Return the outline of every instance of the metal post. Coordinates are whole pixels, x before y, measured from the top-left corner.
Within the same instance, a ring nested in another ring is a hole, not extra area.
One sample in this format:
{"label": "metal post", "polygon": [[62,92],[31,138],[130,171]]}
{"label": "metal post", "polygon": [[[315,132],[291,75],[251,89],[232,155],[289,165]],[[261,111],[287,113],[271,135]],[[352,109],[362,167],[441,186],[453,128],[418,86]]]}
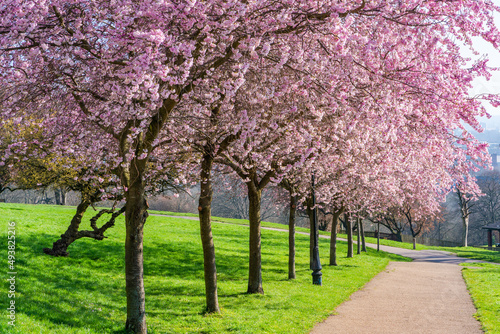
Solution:
{"label": "metal post", "polygon": [[313,280],[313,285],[322,285],[322,273],[321,271],[322,267],[320,261],[319,255],[318,234],[317,210],[316,206],[315,193],[314,187],[315,175],[313,171],[312,178],[312,194],[313,216],[313,226],[310,227],[313,229],[313,259],[311,269],[313,270],[312,274]]}

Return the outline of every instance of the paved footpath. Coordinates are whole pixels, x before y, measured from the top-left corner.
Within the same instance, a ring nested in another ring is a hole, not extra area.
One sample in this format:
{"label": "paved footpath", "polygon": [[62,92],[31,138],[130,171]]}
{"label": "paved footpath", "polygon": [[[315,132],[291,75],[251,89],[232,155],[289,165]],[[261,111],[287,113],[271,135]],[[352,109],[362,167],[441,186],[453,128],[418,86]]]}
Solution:
{"label": "paved footpath", "polygon": [[[460,263],[485,262],[458,257],[454,254],[442,251],[426,250],[416,251],[380,245],[380,250],[412,258],[414,262],[391,262],[383,272],[379,274],[360,290],[351,295],[350,299],[338,307],[333,315],[312,330],[310,334],[340,333],[344,334],[365,333],[409,333],[464,334],[483,333],[480,323],[473,316],[476,311],[462,276]],[[375,244],[366,244],[370,247],[377,248]]]}
{"label": "paved footpath", "polygon": [[[334,314],[315,327],[309,334],[370,334],[374,333],[387,334],[401,334],[405,333],[424,334],[468,334],[483,333],[480,323],[474,317],[476,309],[469,294],[462,276],[460,263],[485,262],[459,257],[452,253],[434,250],[422,250],[418,251],[380,245],[380,250],[412,258],[414,262],[391,262],[384,271],[379,274],[360,290],[351,295],[350,299],[337,307]],[[377,248],[376,244],[366,243],[367,247]],[[319,235],[324,239],[330,236]],[[302,232],[296,232],[302,234],[309,234]]]}
{"label": "paved footpath", "polygon": [[[476,311],[461,274],[462,267],[458,264],[465,262],[484,262],[459,257],[449,252],[429,250],[416,251],[380,245],[380,250],[412,258],[414,262],[391,262],[384,271],[379,274],[360,290],[351,295],[350,299],[337,307],[334,314],[313,329],[310,334],[328,334],[332,333],[347,334],[368,334],[372,333],[389,334],[415,333],[422,334],[468,334],[483,333],[480,324],[473,316]],[[261,227],[279,231],[287,231],[282,229]],[[376,244],[367,244],[368,247],[376,248]],[[175,217],[177,218],[198,219],[194,217]],[[309,234],[302,232],[296,232],[300,234]],[[321,235],[324,239],[330,237]]]}

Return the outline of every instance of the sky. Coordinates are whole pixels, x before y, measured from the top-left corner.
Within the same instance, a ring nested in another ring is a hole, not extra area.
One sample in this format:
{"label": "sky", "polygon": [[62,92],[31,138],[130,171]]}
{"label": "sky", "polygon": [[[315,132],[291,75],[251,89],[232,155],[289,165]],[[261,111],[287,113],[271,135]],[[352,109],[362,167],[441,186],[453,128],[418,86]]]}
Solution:
{"label": "sky", "polygon": [[[496,50],[488,43],[479,39],[475,39],[473,43],[480,55],[486,55],[489,59],[488,66],[498,68],[499,70],[494,72],[492,78],[488,81],[484,79],[476,79],[474,82],[474,86],[469,95],[473,96],[486,93],[491,94],[500,94],[500,51]],[[488,103],[484,103],[487,110],[493,117],[490,119],[484,118],[480,121],[487,123],[487,128],[498,128],[500,131],[500,108],[494,108]],[[500,15],[496,15],[495,18],[496,25],[500,28]],[[473,57],[469,51],[463,48],[462,53],[469,57]],[[500,6],[500,0],[492,0],[495,4]]]}

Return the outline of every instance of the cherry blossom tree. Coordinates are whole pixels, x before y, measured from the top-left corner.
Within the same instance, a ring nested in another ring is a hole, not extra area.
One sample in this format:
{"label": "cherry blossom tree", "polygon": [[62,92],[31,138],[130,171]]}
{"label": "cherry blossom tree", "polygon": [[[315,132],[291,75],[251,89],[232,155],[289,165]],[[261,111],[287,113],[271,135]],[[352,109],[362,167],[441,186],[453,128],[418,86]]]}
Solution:
{"label": "cherry blossom tree", "polygon": [[[26,121],[22,111],[39,114],[47,130],[46,136],[57,137],[56,145],[60,152],[71,150],[83,156],[91,156],[94,151],[109,151],[107,160],[99,162],[115,168],[125,190],[127,235],[125,249],[127,304],[127,329],[137,333],[146,333],[142,257],[143,227],[147,217],[144,176],[149,158],[163,141],[159,136],[173,110],[179,102],[205,81],[221,82],[228,93],[239,88],[241,75],[222,77],[215,70],[230,60],[237,63],[243,53],[253,53],[242,40],[275,32],[283,33],[296,31],[295,19],[287,14],[296,8],[301,14],[299,20],[307,17],[310,6],[306,2],[290,7],[278,3],[272,6],[277,10],[270,10],[266,2],[247,4],[236,1],[205,3],[184,2],[180,3],[145,1],[74,1],[32,2],[26,1],[6,1],[1,4],[0,66],[4,69],[2,101],[6,107],[3,111],[5,117]],[[283,19],[277,22],[280,13],[284,14]]]}
{"label": "cherry blossom tree", "polygon": [[435,219],[439,216],[439,212],[432,212],[427,215],[422,215],[422,209],[417,207],[420,205],[417,203],[407,203],[400,209],[402,215],[406,220],[406,225],[409,229],[411,233],[413,240],[413,249],[416,249],[416,240],[417,236],[427,231],[432,229],[434,226]]}
{"label": "cherry blossom tree", "polygon": [[[219,162],[228,166],[246,183],[249,202],[250,252],[248,293],[263,293],[261,266],[261,245],[260,238],[261,210],[261,198],[263,189],[275,179],[274,183],[278,183],[280,175],[285,172],[287,166],[305,160],[309,154],[308,145],[308,138],[303,138],[295,123],[282,121],[280,126],[273,120],[266,117],[261,117],[259,123],[251,124],[249,129],[242,133],[244,140],[240,140],[223,155]],[[282,146],[290,141],[292,136],[296,140],[295,145]],[[275,128],[274,132],[270,132],[264,124],[269,124]],[[253,136],[247,136],[246,131],[251,131]],[[284,139],[290,135],[290,140],[277,141]]]}
{"label": "cherry blossom tree", "polygon": [[[321,146],[311,141],[314,128],[308,121],[281,124],[277,119],[290,120],[296,115],[312,115],[317,119],[326,111],[334,120],[347,114],[337,131],[359,129],[356,113],[361,110],[373,120],[383,120],[385,140],[378,141],[382,151],[389,145],[401,146],[398,157],[413,153],[404,142],[417,139],[411,135],[413,127],[438,125],[436,130],[461,128],[460,121],[478,127],[476,117],[485,114],[478,101],[467,97],[467,90],[475,77],[490,75],[484,60],[467,69],[458,52],[457,40],[471,46],[471,37],[478,36],[498,47],[498,32],[493,23],[493,13],[499,10],[489,1],[444,2],[396,1],[351,2],[325,1],[179,1],[93,1],[87,0],[49,1],[5,0],[0,6],[0,49],[2,121],[27,122],[34,116],[44,126],[44,136],[54,141],[53,153],[69,152],[90,160],[96,170],[103,166],[119,177],[126,199],[125,269],[127,302],[127,329],[135,333],[147,333],[143,273],[143,229],[147,216],[146,190],[150,159],[169,160],[172,137],[183,125],[176,124],[171,117],[176,111],[187,110],[197,116],[193,99],[201,100],[202,109],[211,113],[226,106],[217,102],[231,100],[242,88],[256,93],[256,69],[265,68],[261,87],[270,88],[273,73],[280,86],[276,92],[287,98],[278,105],[275,91],[255,95],[247,111],[252,117],[245,117],[243,108],[238,108],[233,135],[239,137],[227,149],[222,160],[246,181],[250,199],[251,242],[249,292],[263,292],[260,269],[260,196],[263,188],[292,168],[297,157],[300,162]],[[464,160],[468,154],[474,162],[485,150],[465,133],[459,141],[468,149],[455,148],[457,172],[466,172],[473,167]],[[440,142],[426,136],[418,139],[427,145],[424,156],[445,159]],[[389,162],[377,162],[378,171],[373,178],[385,171],[396,171],[417,160]],[[332,137],[341,147],[350,147],[356,139],[364,143],[364,134],[356,131],[349,142],[342,133],[336,139],[335,128]],[[213,163],[208,142],[201,180],[207,180]],[[387,195],[400,185],[395,176],[384,181]],[[204,224],[202,238],[204,246],[212,242],[210,225]],[[335,188],[324,196],[342,203]],[[353,167],[345,176],[351,178],[362,174]],[[106,153],[106,159],[91,160],[95,152]],[[312,142],[311,151],[291,150]],[[406,186],[404,190],[410,193],[424,181]],[[199,199],[210,199],[210,188]],[[15,148],[21,152],[24,146],[20,142]],[[351,160],[351,154],[345,154],[342,159]],[[97,178],[89,169],[88,178]],[[36,155],[44,156],[42,148]],[[270,112],[272,106],[280,112]],[[441,167],[450,161],[441,161]]]}

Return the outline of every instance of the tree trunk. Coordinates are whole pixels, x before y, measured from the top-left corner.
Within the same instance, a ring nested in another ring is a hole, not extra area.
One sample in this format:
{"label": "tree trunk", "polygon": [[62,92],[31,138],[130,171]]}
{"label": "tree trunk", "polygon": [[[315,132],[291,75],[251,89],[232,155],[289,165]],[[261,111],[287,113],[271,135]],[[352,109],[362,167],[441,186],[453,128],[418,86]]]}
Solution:
{"label": "tree trunk", "polygon": [[54,188],[54,195],[56,203],[56,205],[66,205],[66,193],[64,189],[62,188]]}
{"label": "tree trunk", "polygon": [[218,302],[217,283],[217,275],[214,244],[211,226],[211,207],[213,192],[211,181],[211,174],[213,159],[211,155],[207,154],[203,157],[201,168],[201,188],[199,200],[199,207],[200,231],[204,257],[204,269],[206,296],[207,313],[219,313],[220,311]]}
{"label": "tree trunk", "polygon": [[469,216],[467,215],[466,217],[462,216],[463,226],[463,239],[462,241],[463,247],[468,247],[468,232],[469,220]]}
{"label": "tree trunk", "polygon": [[66,192],[65,190],[61,188],[60,191],[61,201],[61,205],[66,205]]}
{"label": "tree trunk", "polygon": [[[56,256],[62,256],[66,257],[70,254],[67,252],[68,246],[78,238],[78,232],[81,221],[84,214],[91,203],[89,200],[85,199],[77,206],[76,214],[73,217],[68,228],[64,234],[62,234],[60,239],[53,243],[52,248],[44,248],[43,252],[49,255]],[[82,193],[82,197],[84,196]]]}
{"label": "tree trunk", "polygon": [[[73,242],[81,238],[87,237],[88,238],[92,238],[96,240],[102,240],[105,238],[104,233],[108,229],[114,226],[115,219],[125,211],[125,207],[115,212],[114,209],[103,209],[99,211],[97,215],[90,219],[90,223],[92,230],[79,230],[79,225],[81,225],[81,221],[84,213],[92,201],[89,201],[87,207],[78,207],[77,212],[72,221],[65,234],[61,235],[61,239],[53,243],[53,248],[43,248],[44,253],[54,256],[68,256],[67,249]],[[97,220],[105,213],[112,214],[108,222],[104,224],[99,228],[97,226]]]}
{"label": "tree trunk", "polygon": [[377,225],[377,251],[380,251],[380,222],[378,222]]}
{"label": "tree trunk", "polygon": [[57,205],[62,205],[61,203],[60,188],[54,188],[54,196],[56,204]]}
{"label": "tree trunk", "polygon": [[348,258],[352,258],[353,256],[353,243],[352,226],[350,214],[346,214],[345,216],[346,224],[348,246],[347,255]]}
{"label": "tree trunk", "polygon": [[288,279],[296,279],[295,264],[295,219],[296,213],[297,197],[290,194],[290,199],[289,222],[289,252],[288,275]]}
{"label": "tree trunk", "polygon": [[147,211],[148,207],[146,199],[143,180],[144,178],[145,162],[134,160],[131,164],[129,181],[131,180],[129,187],[126,193],[127,202],[125,215],[126,223],[125,258],[125,275],[126,281],[127,313],[126,330],[136,334],[147,334],[145,306],[145,295],[143,273],[143,228],[148,215]]}
{"label": "tree trunk", "polygon": [[310,270],[312,270],[313,266],[313,261],[314,241],[314,229],[313,227],[314,223],[314,219],[312,205],[312,198],[308,198],[307,201],[306,211],[308,215],[310,227],[309,228],[310,232],[309,245],[310,257],[309,255],[310,263]]}
{"label": "tree trunk", "polygon": [[337,266],[337,257],[336,253],[337,249],[336,245],[337,239],[337,229],[339,221],[340,216],[344,210],[342,207],[340,210],[333,210],[332,224],[331,228],[330,249],[330,262],[329,264],[333,266]]}
{"label": "tree trunk", "polygon": [[360,231],[361,235],[362,247],[361,251],[363,252],[367,252],[366,245],[364,229],[364,227],[362,219],[359,220],[360,226]]}
{"label": "tree trunk", "polygon": [[401,230],[397,230],[396,233],[396,237],[397,241],[402,242],[402,239]]}
{"label": "tree trunk", "polygon": [[416,250],[416,238],[417,237],[413,236],[413,249]]}
{"label": "tree trunk", "polygon": [[258,293],[263,294],[264,292],[262,285],[261,251],[261,219],[260,215],[261,205],[261,190],[250,180],[247,184],[249,203],[249,221],[250,227],[249,250],[249,280],[247,293],[251,294],[254,293]]}
{"label": "tree trunk", "polygon": [[360,219],[358,216],[356,224],[357,236],[357,253],[358,255],[361,254],[361,236]]}

